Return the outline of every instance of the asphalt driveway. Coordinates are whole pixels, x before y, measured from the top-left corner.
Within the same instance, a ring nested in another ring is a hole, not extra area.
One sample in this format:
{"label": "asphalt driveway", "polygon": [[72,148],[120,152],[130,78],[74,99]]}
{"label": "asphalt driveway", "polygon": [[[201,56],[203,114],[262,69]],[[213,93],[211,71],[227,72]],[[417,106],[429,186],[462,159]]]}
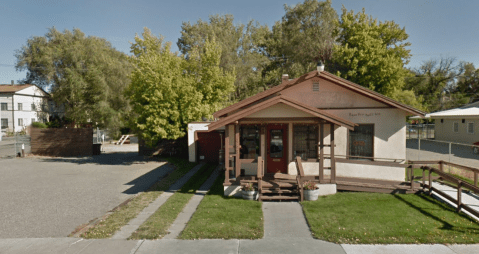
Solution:
{"label": "asphalt driveway", "polygon": [[137,155],[137,152],[122,152],[82,158],[66,158],[32,157],[12,159],[0,159],[0,238],[41,237],[63,237],[68,235],[78,226],[103,215],[133,195],[144,190],[167,172],[171,170],[171,166],[162,162],[148,161]]}

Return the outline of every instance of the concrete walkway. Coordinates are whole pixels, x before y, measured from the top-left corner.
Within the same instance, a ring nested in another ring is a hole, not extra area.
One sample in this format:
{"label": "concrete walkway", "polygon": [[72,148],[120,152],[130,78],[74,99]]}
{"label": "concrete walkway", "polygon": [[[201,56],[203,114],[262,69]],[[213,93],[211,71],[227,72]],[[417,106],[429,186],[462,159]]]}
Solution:
{"label": "concrete walkway", "polygon": [[219,165],[213,172],[212,174],[203,184],[196,192],[182,211],[178,216],[169,229],[169,234],[165,235],[162,239],[176,239],[184,229],[186,225],[196,210],[199,204],[202,200],[213,184],[218,176],[220,172],[221,167]]}
{"label": "concrete walkway", "polygon": [[186,174],[176,182],[170,186],[169,190],[163,193],[154,201],[137,215],[137,217],[131,220],[128,224],[124,226],[117,232],[113,235],[112,239],[126,239],[156,211],[160,207],[166,202],[169,197],[170,197],[184,185],[205,163],[200,163],[194,167]]}
{"label": "concrete walkway", "polygon": [[235,253],[291,253],[295,254],[304,253],[316,253],[379,254],[391,253],[398,254],[432,253],[437,254],[471,254],[479,252],[479,245],[442,245],[438,244],[432,245],[339,245],[311,239],[295,238],[288,239],[234,240],[221,240],[217,239],[205,240],[179,240],[175,239],[149,240],[125,240],[103,239],[99,240],[71,238],[19,238],[15,239],[0,239],[0,254],[50,254],[54,253],[71,254],[89,254],[93,253],[112,254],[135,254],[158,253]]}

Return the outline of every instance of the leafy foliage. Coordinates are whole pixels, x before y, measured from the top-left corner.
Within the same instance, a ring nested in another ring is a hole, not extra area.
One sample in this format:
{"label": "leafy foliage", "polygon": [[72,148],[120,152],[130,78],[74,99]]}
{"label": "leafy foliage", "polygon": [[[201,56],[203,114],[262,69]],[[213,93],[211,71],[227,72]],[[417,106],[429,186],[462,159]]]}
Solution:
{"label": "leafy foliage", "polygon": [[267,39],[266,44],[267,53],[271,60],[270,71],[275,74],[278,84],[282,73],[287,73],[292,77],[296,77],[314,69],[319,60],[326,61],[330,60],[332,55],[335,39],[333,33],[336,29],[338,16],[335,10],[332,8],[330,0],[322,2],[315,0],[305,0],[304,3],[299,3],[293,7],[286,5],[284,7],[285,13],[281,20],[276,22],[270,35]]}
{"label": "leafy foliage", "polygon": [[464,64],[462,63],[456,64],[456,60],[453,58],[441,58],[440,60],[432,59],[425,62],[419,67],[412,70],[410,77],[406,79],[406,89],[411,89],[418,95],[423,97],[425,106],[429,112],[433,112],[438,110],[442,110],[458,106],[466,103],[470,100],[459,92],[455,92],[457,89],[456,79],[464,73]]}
{"label": "leafy foliage", "polygon": [[392,96],[395,90],[402,90],[407,72],[403,67],[407,62],[410,57],[410,51],[405,48],[411,44],[404,42],[408,37],[404,29],[392,21],[379,22],[366,14],[364,9],[360,12],[355,14],[352,10],[348,12],[343,6],[342,13],[337,32],[339,45],[335,47],[334,58],[335,68],[338,75],[351,81],[388,96]]}
{"label": "leafy foliage", "polygon": [[32,127],[37,128],[47,128],[47,125],[45,123],[37,122],[33,122],[32,125]]}
{"label": "leafy foliage", "polygon": [[195,23],[185,22],[182,25],[181,36],[178,41],[177,44],[181,52],[189,59],[193,56],[198,49],[202,50],[208,41],[214,38],[218,47],[220,48],[220,54],[219,67],[231,73],[235,71],[235,89],[229,101],[235,101],[243,99],[257,93],[258,88],[265,87],[262,77],[262,73],[265,67],[269,62],[268,58],[263,54],[263,50],[261,44],[269,30],[267,26],[262,26],[252,20],[246,24],[234,24],[234,19],[233,15],[212,15],[207,22],[200,19]]}
{"label": "leafy foliage", "polygon": [[170,51],[171,43],[164,43],[162,37],[156,37],[145,27],[142,40],[138,35],[130,48],[135,57],[130,58],[135,67],[131,77],[131,84],[128,90],[133,107],[137,117],[133,124],[147,144],[151,146],[161,139],[174,139],[184,136],[186,132],[187,123],[211,117],[212,113],[219,109],[228,94],[232,92],[234,80],[234,73],[224,72],[219,66],[221,51],[217,46],[214,39],[206,41],[202,48],[194,47],[187,60]]}
{"label": "leafy foliage", "polygon": [[128,76],[131,70],[127,55],[114,49],[109,42],[102,38],[86,35],[78,29],[60,31],[51,27],[44,36],[35,36],[27,40],[26,44],[21,49],[16,51],[17,62],[15,67],[19,71],[27,70],[27,77],[21,82],[36,84],[44,88],[51,88],[52,96],[57,105],[63,105],[66,115],[78,124],[90,122],[101,127],[107,127],[112,132],[117,132],[122,125],[122,114],[129,111],[129,104],[123,93],[129,82]]}

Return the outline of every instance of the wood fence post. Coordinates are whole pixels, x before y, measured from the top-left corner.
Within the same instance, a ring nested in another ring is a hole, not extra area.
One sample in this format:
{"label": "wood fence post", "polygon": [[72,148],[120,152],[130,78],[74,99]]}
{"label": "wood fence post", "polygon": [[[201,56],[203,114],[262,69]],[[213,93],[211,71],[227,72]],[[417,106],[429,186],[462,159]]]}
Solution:
{"label": "wood fence post", "polygon": [[425,178],[426,180],[425,173],[425,168],[422,168],[422,179],[423,191],[426,187],[425,186]]}
{"label": "wood fence post", "polygon": [[432,194],[432,181],[431,176],[432,172],[430,167],[428,170],[429,170],[429,196],[433,195]]}
{"label": "wood fence post", "polygon": [[457,197],[457,212],[460,212],[462,204],[462,181],[460,181],[459,180],[458,185],[457,192],[458,190]]}
{"label": "wood fence post", "polygon": [[477,187],[478,185],[478,173],[476,172],[474,172],[474,186]]}

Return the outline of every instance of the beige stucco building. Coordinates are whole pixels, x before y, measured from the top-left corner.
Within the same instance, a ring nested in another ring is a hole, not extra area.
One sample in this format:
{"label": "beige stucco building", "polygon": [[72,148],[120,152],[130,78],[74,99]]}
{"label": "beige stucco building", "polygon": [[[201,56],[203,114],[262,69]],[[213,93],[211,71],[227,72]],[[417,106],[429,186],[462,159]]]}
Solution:
{"label": "beige stucco building", "polygon": [[435,139],[438,140],[472,145],[474,143],[479,142],[479,101],[474,103],[468,104],[461,107],[443,111],[427,114],[425,118],[430,118],[435,120]]}
{"label": "beige stucco building", "polygon": [[282,84],[246,99],[213,114],[217,121],[210,123],[189,124],[190,161],[198,161],[201,155],[196,153],[197,147],[194,143],[198,132],[213,132],[225,127],[221,146],[226,152],[223,158],[226,172],[225,183],[225,194],[232,194],[238,187],[238,178],[250,176],[261,176],[267,174],[281,174],[295,176],[298,172],[295,158],[300,157],[305,175],[314,177],[319,183],[335,184],[335,179],[341,177],[352,177],[391,181],[404,181],[405,171],[402,165],[406,160],[406,116],[413,115],[424,116],[423,112],[402,104],[380,94],[319,69],[292,80],[284,76]]}

